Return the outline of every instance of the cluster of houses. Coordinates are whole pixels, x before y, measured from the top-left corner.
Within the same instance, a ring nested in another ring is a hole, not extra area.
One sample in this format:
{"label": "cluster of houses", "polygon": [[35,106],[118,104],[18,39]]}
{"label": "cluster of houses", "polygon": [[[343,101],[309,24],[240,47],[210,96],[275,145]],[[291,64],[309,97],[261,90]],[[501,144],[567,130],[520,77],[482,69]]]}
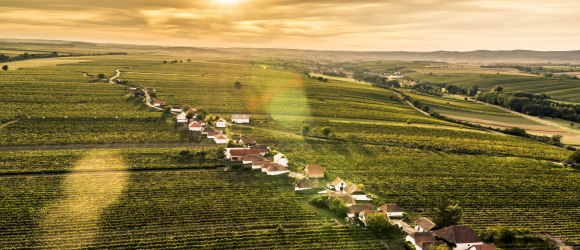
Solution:
{"label": "cluster of houses", "polygon": [[[484,243],[473,229],[464,225],[455,225],[442,228],[426,218],[421,218],[415,221],[415,226],[411,227],[400,220],[405,216],[403,211],[396,203],[388,203],[375,208],[371,202],[372,198],[368,195],[357,185],[353,183],[348,184],[337,176],[333,181],[329,182],[325,190],[318,193],[328,194],[328,201],[341,200],[349,208],[346,220],[353,223],[359,223],[366,226],[368,216],[372,214],[384,214],[395,224],[402,228],[407,234],[406,241],[412,243],[417,250],[426,250],[438,247],[460,250],[496,250],[495,245]],[[241,147],[225,148],[225,157],[229,160],[239,162],[253,169],[258,170],[272,176],[290,173],[287,168],[289,161],[282,153],[278,153],[269,159],[270,151],[269,146],[259,145],[251,137],[241,136],[237,142]],[[221,117],[215,123],[215,128],[208,126],[205,122],[196,120],[191,121],[187,118],[187,114],[197,111],[193,108],[184,112],[180,106],[171,106],[170,112],[177,114],[176,119],[178,123],[188,123],[189,131],[200,132],[219,144],[227,144],[229,140],[220,129],[226,127],[227,121]],[[320,164],[307,164],[304,169],[304,176],[300,175],[293,190],[298,191],[320,188],[319,178],[325,178],[325,170]],[[232,115],[231,122],[238,124],[250,123],[250,115]],[[154,100],[153,107],[166,107],[166,102],[159,100]],[[133,95],[140,96],[144,95],[143,90],[135,89]]]}
{"label": "cluster of houses", "polygon": [[238,141],[238,144],[243,145],[243,147],[233,148],[225,148],[225,158],[232,161],[240,162],[254,170],[258,170],[272,176],[286,174],[290,172],[287,168],[288,164],[288,160],[282,153],[278,153],[273,156],[272,160],[268,159],[270,152],[269,146],[261,145],[257,145],[255,141],[251,138],[242,136]]}

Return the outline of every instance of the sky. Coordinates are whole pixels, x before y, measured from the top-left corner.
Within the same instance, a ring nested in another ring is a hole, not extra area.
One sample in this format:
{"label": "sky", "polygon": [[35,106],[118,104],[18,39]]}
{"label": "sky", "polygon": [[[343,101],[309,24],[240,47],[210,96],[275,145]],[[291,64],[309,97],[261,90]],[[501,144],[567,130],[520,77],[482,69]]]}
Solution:
{"label": "sky", "polygon": [[280,48],[365,51],[433,51],[442,50],[463,51],[484,49],[493,50],[523,49],[540,50],[580,50],[580,0],[388,0],[382,1],[360,0],[146,0],[0,0],[0,38],[13,38],[47,39],[174,46]]}

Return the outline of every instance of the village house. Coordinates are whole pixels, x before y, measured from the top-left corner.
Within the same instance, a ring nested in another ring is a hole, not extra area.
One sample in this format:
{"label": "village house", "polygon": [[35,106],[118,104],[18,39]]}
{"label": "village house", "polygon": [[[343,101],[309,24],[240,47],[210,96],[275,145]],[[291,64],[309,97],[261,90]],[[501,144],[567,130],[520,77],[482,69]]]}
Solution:
{"label": "village house", "polygon": [[229,139],[225,136],[221,134],[216,135],[214,138],[213,137],[215,143],[218,144],[227,144],[229,141]]}
{"label": "village house", "polygon": [[388,203],[390,204],[385,204],[379,207],[378,209],[383,212],[390,218],[399,218],[404,217],[404,213],[397,204],[393,203]]}
{"label": "village house", "polygon": [[213,139],[217,136],[222,134],[221,133],[216,131],[217,132],[208,132],[207,134],[207,138],[209,139]]}
{"label": "village house", "polygon": [[432,247],[434,247],[444,245],[446,246],[446,243],[444,241],[435,239],[435,236],[428,232],[414,232],[406,237],[405,240],[413,244],[416,250],[428,250]]}
{"label": "village house", "polygon": [[294,190],[297,191],[306,190],[320,187],[320,184],[318,180],[316,179],[302,179],[297,181],[296,185]]}
{"label": "village house", "polygon": [[205,135],[206,135],[211,132],[216,132],[218,131],[213,128],[208,126],[206,127],[202,130],[202,134]]}
{"label": "village house", "polygon": [[371,204],[355,204],[349,207],[349,212],[347,213],[347,217],[350,218],[356,218],[359,216],[360,212],[367,210],[373,210],[373,208]]}
{"label": "village house", "polygon": [[332,193],[328,195],[328,198],[330,202],[337,199],[341,200],[345,203],[347,207],[349,207],[355,204],[356,204],[356,202],[353,197],[347,194],[339,193]]}
{"label": "village house", "polygon": [[164,107],[166,106],[166,102],[161,100],[155,100],[153,104],[154,107]]}
{"label": "village house", "polygon": [[270,150],[268,146],[264,145],[254,145],[250,146],[251,149],[255,149],[260,151],[260,154],[263,156],[267,156],[265,155],[269,154]]}
{"label": "village house", "polygon": [[324,178],[324,173],[325,173],[324,169],[321,165],[315,164],[308,164],[305,168],[304,170],[305,174],[306,177],[311,178]]}
{"label": "village house", "polygon": [[473,249],[477,246],[483,244],[483,242],[474,230],[467,226],[463,225],[453,225],[437,230],[431,231],[430,233],[435,236],[436,239],[444,241],[451,247],[455,250],[462,250]]}
{"label": "village house", "polygon": [[187,116],[185,112],[181,112],[176,118],[177,122],[180,123],[187,123],[188,121]]}
{"label": "village house", "polygon": [[269,161],[267,160],[261,160],[259,161],[254,161],[252,164],[252,169],[255,170],[261,170],[263,165],[267,163],[269,163]]}
{"label": "village house", "polygon": [[267,175],[279,175],[289,173],[289,170],[285,167],[279,164],[273,163],[269,163],[271,164],[265,164],[267,165],[266,170]]}
{"label": "village house", "polygon": [[189,108],[187,111],[185,111],[186,114],[193,113],[195,113],[197,110],[193,108]]}
{"label": "village house", "polygon": [[361,212],[360,212],[358,217],[360,221],[364,223],[366,227],[366,221],[369,215],[374,214],[382,214],[382,212],[377,210],[365,210]]}
{"label": "village house", "polygon": [[344,188],[343,192],[347,193],[355,198],[355,200],[360,201],[369,201],[371,200],[361,188],[354,184],[349,184]]}
{"label": "village house", "polygon": [[231,116],[232,123],[242,124],[243,123],[247,124],[250,123],[250,115],[239,114],[235,114]]}
{"label": "village house", "polygon": [[242,135],[238,141],[238,144],[242,145],[246,147],[250,147],[251,146],[256,145],[256,141],[253,139],[249,137],[243,136]]}
{"label": "village house", "polygon": [[336,191],[342,191],[345,189],[346,185],[346,184],[343,180],[338,177],[336,177],[333,181],[328,184],[328,188],[330,189],[334,189]]}
{"label": "village house", "polygon": [[182,112],[182,107],[180,106],[173,105],[175,106],[171,106],[170,112],[174,113],[178,113]]}
{"label": "village house", "polygon": [[240,148],[226,148],[225,152],[226,158],[226,159],[230,159],[232,161],[242,161],[245,155],[254,155],[258,154],[262,155],[260,151],[256,149]]}
{"label": "village house", "polygon": [[419,232],[427,232],[436,229],[438,229],[438,226],[430,220],[424,217],[420,218],[415,221],[415,230],[417,230]]}
{"label": "village house", "polygon": [[242,162],[244,164],[253,164],[253,162],[258,161],[262,161],[265,159],[259,154],[248,154],[244,156]]}
{"label": "village house", "polygon": [[225,128],[226,126],[226,120],[222,118],[220,118],[220,119],[216,121],[216,127],[221,128]]}
{"label": "village house", "polygon": [[274,162],[275,162],[283,166],[287,167],[289,162],[287,158],[281,153],[277,153],[274,157]]}
{"label": "village house", "polygon": [[191,131],[198,132],[202,131],[203,128],[201,124],[198,121],[194,121],[189,124],[189,130]]}

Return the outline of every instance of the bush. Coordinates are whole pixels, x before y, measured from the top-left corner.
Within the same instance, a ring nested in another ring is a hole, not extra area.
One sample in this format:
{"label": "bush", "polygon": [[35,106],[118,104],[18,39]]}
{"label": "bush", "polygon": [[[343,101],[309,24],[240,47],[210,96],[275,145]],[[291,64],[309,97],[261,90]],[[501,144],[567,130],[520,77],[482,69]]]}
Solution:
{"label": "bush", "polygon": [[392,230],[395,226],[391,224],[388,217],[383,213],[376,213],[372,214],[369,214],[366,219],[366,223],[368,228],[374,231],[387,231]]}
{"label": "bush", "polygon": [[310,204],[316,207],[325,209],[328,208],[328,202],[327,204],[328,197],[323,195],[322,195],[315,198],[310,201]]}
{"label": "bush", "polygon": [[342,217],[346,216],[349,210],[344,201],[337,199],[335,199],[329,203],[329,209],[333,212],[337,214],[338,216]]}
{"label": "bush", "polygon": [[322,129],[322,133],[326,136],[329,136],[331,132],[331,128],[329,127],[325,127]]}

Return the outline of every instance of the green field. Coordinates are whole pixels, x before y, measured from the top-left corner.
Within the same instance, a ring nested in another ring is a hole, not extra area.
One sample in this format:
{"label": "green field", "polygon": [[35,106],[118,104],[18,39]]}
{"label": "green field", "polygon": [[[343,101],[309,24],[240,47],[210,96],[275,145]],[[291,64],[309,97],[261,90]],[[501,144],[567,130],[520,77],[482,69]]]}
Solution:
{"label": "green field", "polygon": [[[131,85],[155,89],[158,97],[172,104],[189,105],[215,115],[227,116],[237,113],[252,114],[252,125],[231,127],[231,132],[250,136],[281,151],[289,157],[292,169],[299,170],[307,163],[321,163],[330,175],[362,184],[378,198],[397,203],[413,214],[429,216],[439,197],[446,196],[464,206],[464,222],[478,230],[495,224],[528,227],[534,232],[559,237],[572,244],[579,244],[580,191],[578,171],[553,165],[571,154],[564,149],[523,138],[473,129],[427,116],[412,108],[394,92],[366,85],[336,80],[321,82],[283,68],[265,65],[252,60],[235,58],[217,61],[192,55],[172,56],[94,56],[90,62],[19,69],[0,73],[1,104],[8,108],[0,110],[0,118],[4,123],[0,129],[0,194],[2,198],[0,226],[0,247],[17,246],[24,248],[147,248],[164,247],[187,248],[345,248],[350,249],[399,248],[402,238],[375,234],[362,228],[346,226],[309,205],[292,191],[292,180],[287,177],[269,177],[243,170],[220,170],[233,165],[222,160],[217,146],[188,136],[171,119],[130,98],[127,87],[94,81],[100,72],[112,77],[117,67],[122,70],[121,78]],[[428,99],[430,106],[478,116],[517,118],[483,105],[473,106],[463,100]],[[127,143],[148,146],[189,143],[185,148],[138,148],[83,150],[74,145],[98,148]],[[180,149],[191,150],[191,159],[179,156]],[[42,150],[24,150],[20,147],[44,145]],[[182,59],[184,63],[162,63],[175,58]],[[235,80],[243,83],[240,89],[234,88]],[[323,135],[323,128],[330,128],[330,135]],[[72,145],[64,150],[55,145]]]}
{"label": "green field", "polygon": [[487,74],[464,73],[434,74],[412,74],[407,77],[426,83],[427,82],[443,84],[449,84],[469,88],[474,85],[478,85],[482,89],[488,90],[496,86],[501,86],[510,91],[537,94],[546,94],[555,99],[567,101],[580,102],[580,81],[574,80],[564,80],[530,76],[502,74],[493,75]]}

